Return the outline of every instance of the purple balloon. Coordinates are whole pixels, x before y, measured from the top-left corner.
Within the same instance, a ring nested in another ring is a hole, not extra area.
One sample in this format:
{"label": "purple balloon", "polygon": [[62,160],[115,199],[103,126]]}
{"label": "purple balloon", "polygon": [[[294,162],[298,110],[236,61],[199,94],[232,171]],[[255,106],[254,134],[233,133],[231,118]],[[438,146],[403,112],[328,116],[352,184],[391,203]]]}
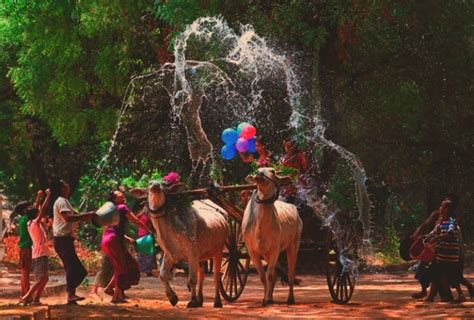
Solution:
{"label": "purple balloon", "polygon": [[236,143],[236,149],[240,152],[247,152],[248,148],[249,148],[249,144],[247,140],[242,138],[239,138]]}

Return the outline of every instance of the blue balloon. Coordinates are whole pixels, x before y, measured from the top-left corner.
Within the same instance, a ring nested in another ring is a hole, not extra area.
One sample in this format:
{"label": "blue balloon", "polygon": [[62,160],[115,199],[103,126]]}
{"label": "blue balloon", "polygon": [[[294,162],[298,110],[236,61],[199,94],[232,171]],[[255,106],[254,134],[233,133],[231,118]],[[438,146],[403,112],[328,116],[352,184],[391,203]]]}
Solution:
{"label": "blue balloon", "polygon": [[230,160],[234,158],[237,152],[235,145],[224,145],[221,149],[220,153],[221,153],[222,158],[226,160]]}
{"label": "blue balloon", "polygon": [[250,124],[246,122],[243,122],[239,124],[237,128],[237,133],[239,137],[244,127],[245,127]]}
{"label": "blue balloon", "polygon": [[253,138],[249,140],[248,141],[248,152],[251,153],[256,153],[256,149],[255,144],[256,140],[257,139]]}
{"label": "blue balloon", "polygon": [[227,128],[229,129],[226,129],[222,132],[221,137],[222,141],[227,145],[230,145],[235,144],[238,138],[238,136],[237,131],[231,128]]}

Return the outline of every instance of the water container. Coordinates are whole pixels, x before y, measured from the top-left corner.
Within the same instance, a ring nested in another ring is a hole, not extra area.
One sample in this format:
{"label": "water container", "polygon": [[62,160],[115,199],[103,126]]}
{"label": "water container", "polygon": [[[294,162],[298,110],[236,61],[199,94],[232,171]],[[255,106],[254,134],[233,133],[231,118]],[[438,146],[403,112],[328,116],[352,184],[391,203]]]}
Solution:
{"label": "water container", "polygon": [[137,252],[145,254],[150,255],[154,254],[155,246],[155,242],[153,236],[150,234],[148,234],[136,240],[136,248]]}
{"label": "water container", "polygon": [[97,224],[103,226],[107,226],[116,225],[118,224],[120,220],[120,216],[118,212],[114,203],[109,201],[108,201],[101,207],[96,211],[96,215],[93,219],[94,224]]}
{"label": "water container", "polygon": [[426,243],[422,240],[416,240],[410,248],[410,255],[412,259],[421,261],[427,263],[428,263],[434,260],[436,255],[434,247],[431,243],[427,242]]}

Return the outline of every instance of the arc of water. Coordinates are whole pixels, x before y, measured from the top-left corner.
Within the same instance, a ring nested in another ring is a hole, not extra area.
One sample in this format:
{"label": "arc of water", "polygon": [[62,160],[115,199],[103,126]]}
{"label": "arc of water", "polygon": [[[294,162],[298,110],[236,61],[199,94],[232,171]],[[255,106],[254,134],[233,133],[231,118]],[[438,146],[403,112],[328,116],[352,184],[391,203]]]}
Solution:
{"label": "arc of water", "polygon": [[[368,239],[370,235],[370,203],[365,185],[366,179],[366,173],[359,159],[352,153],[324,137],[325,128],[322,121],[317,115],[309,116],[304,113],[308,106],[303,106],[301,86],[289,60],[283,55],[277,54],[267,46],[266,41],[255,33],[253,27],[249,25],[242,25],[240,37],[221,18],[211,17],[203,17],[197,19],[178,36],[175,43],[175,64],[166,64],[158,70],[147,75],[132,78],[123,101],[119,116],[119,121],[108,154],[104,158],[96,176],[100,176],[114,146],[117,135],[120,129],[122,116],[133,103],[134,85],[135,81],[144,77],[160,74],[174,74],[173,88],[168,88],[163,85],[163,78],[159,78],[154,85],[163,86],[169,95],[174,117],[185,125],[188,135],[188,145],[190,152],[193,144],[202,141],[207,147],[203,148],[204,152],[198,152],[195,161],[201,161],[205,162],[213,156],[212,146],[209,142],[200,122],[200,102],[193,104],[193,100],[201,99],[206,96],[206,88],[223,86],[228,94],[225,99],[230,99],[232,95],[237,96],[246,106],[247,114],[251,115],[260,104],[262,100],[262,90],[259,86],[260,81],[265,77],[271,76],[279,70],[284,72],[288,99],[291,110],[289,125],[309,143],[317,141],[337,151],[348,163],[353,171],[359,210],[359,217],[364,227],[364,239]],[[219,37],[225,54],[210,61],[187,60],[186,53],[188,42],[191,37],[206,44],[212,41],[213,37]],[[229,88],[236,88],[235,84],[231,77],[217,65],[221,63],[237,66],[240,74],[250,76],[250,98],[248,99],[237,91]],[[195,84],[192,79],[187,79],[186,72],[191,68],[207,70],[211,74],[206,78],[201,78],[201,82]],[[315,104],[314,108],[319,109],[319,105]]]}

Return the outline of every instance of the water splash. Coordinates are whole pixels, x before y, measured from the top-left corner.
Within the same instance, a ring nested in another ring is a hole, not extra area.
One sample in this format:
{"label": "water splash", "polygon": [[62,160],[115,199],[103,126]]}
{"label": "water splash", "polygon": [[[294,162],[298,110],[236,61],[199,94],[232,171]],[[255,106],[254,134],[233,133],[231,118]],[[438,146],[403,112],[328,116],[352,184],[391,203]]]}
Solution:
{"label": "water splash", "polygon": [[[203,127],[201,119],[204,101],[206,105],[205,112],[220,115],[219,120],[215,125],[225,129],[224,123],[237,123],[244,120],[256,121],[256,113],[265,106],[265,82],[270,81],[272,86],[280,86],[285,91],[287,107],[289,111],[288,129],[292,131],[311,148],[315,148],[316,143],[320,143],[336,151],[348,164],[352,170],[359,212],[359,217],[364,229],[363,239],[367,244],[370,237],[370,202],[366,188],[366,174],[361,162],[354,154],[324,137],[325,127],[320,117],[320,105],[314,102],[302,88],[292,65],[285,55],[279,54],[267,45],[265,39],[257,35],[251,25],[241,25],[239,35],[221,18],[211,17],[203,17],[197,19],[176,38],[174,49],[175,63],[168,63],[143,75],[132,78],[126,92],[120,113],[120,118],[109,151],[99,166],[98,177],[106,165],[121,126],[121,120],[128,109],[139,103],[146,103],[146,97],[155,94],[159,90],[164,90],[167,94],[174,128],[182,125],[186,129],[188,150],[193,164],[193,174],[199,166],[206,169],[209,162],[214,166],[215,158],[215,150]],[[310,201],[316,214],[325,219],[334,218],[328,210],[315,202]],[[314,190],[307,190],[304,197],[315,194]]]}

